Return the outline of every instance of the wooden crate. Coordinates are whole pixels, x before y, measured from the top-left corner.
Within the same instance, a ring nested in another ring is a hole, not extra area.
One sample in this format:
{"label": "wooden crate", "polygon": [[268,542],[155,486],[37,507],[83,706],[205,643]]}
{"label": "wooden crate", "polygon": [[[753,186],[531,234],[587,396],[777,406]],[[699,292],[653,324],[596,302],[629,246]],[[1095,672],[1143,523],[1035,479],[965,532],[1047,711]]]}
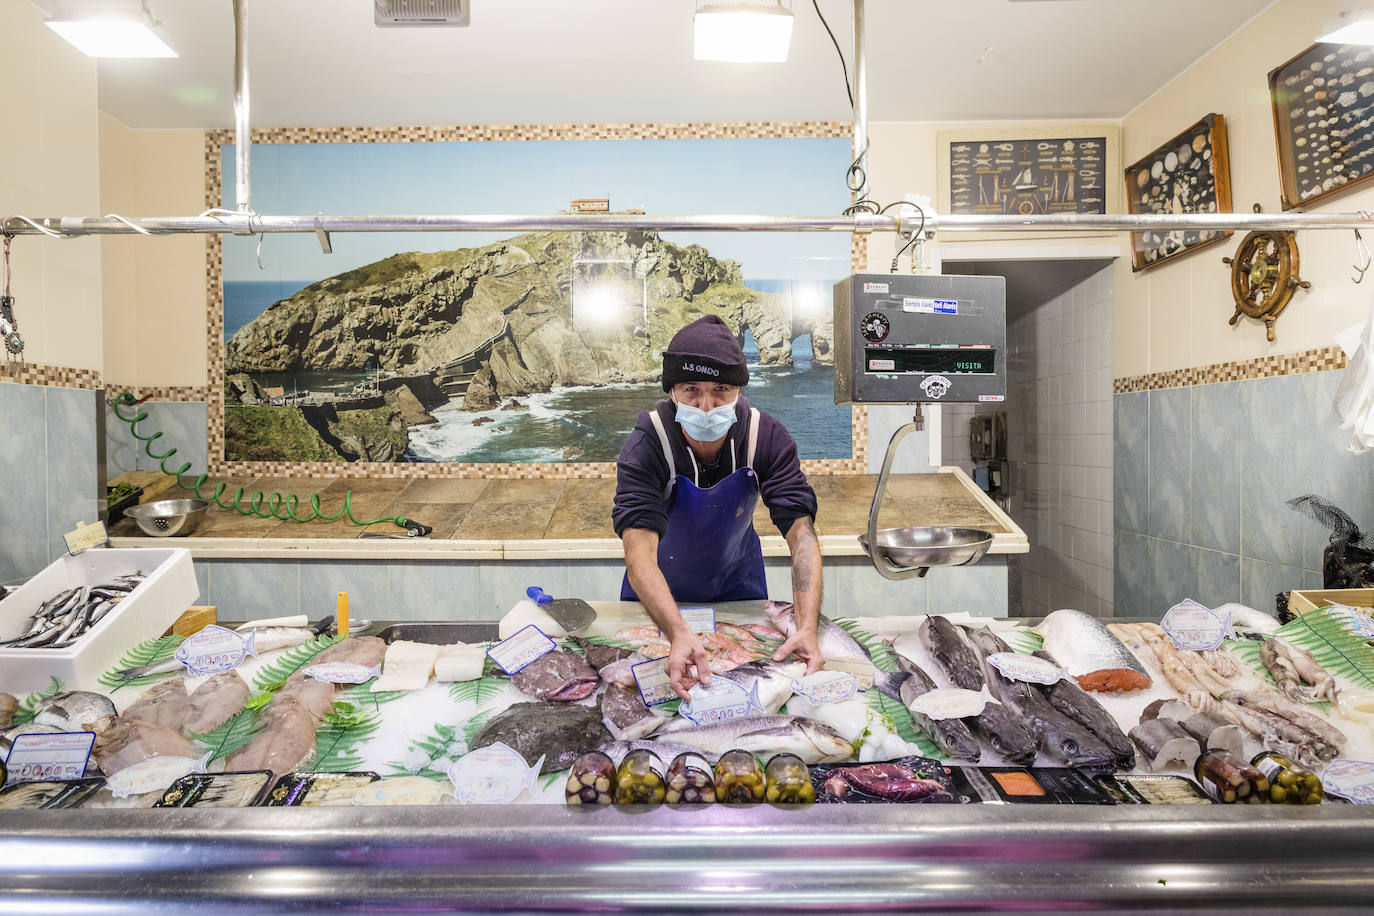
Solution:
{"label": "wooden crate", "polygon": [[1309,590],[1294,590],[1290,593],[1289,606],[1291,613],[1296,616],[1326,605],[1335,604],[1374,609],[1374,587],[1354,589]]}

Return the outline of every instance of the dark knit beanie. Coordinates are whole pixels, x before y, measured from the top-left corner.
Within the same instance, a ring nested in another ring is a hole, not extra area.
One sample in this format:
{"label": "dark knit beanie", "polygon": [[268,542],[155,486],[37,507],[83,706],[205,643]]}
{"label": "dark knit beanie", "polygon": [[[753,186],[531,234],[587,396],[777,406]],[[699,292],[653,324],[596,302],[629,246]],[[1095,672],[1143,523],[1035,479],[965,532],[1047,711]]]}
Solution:
{"label": "dark knit beanie", "polygon": [[662,386],[665,392],[670,390],[674,384],[691,381],[709,381],[741,386],[747,385],[749,377],[745,356],[734,334],[722,319],[714,315],[707,315],[685,326],[676,333],[663,354]]}

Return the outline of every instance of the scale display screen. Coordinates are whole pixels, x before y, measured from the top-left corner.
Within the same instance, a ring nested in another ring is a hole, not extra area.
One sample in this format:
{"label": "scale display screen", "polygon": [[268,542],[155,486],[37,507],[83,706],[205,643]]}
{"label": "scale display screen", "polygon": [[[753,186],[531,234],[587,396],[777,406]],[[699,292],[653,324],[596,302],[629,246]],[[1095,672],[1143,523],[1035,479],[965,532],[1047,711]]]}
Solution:
{"label": "scale display screen", "polygon": [[988,375],[995,374],[995,349],[991,347],[908,347],[904,348],[865,348],[865,368],[870,373],[912,373],[969,374]]}

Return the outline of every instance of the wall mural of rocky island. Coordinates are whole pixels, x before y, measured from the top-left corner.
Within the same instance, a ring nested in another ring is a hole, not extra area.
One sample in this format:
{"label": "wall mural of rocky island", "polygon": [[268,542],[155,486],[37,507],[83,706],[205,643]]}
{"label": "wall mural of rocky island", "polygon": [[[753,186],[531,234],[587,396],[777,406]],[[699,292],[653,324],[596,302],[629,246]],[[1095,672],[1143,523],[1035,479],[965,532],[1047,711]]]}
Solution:
{"label": "wall mural of rocky island", "polygon": [[850,411],[834,406],[830,280],[746,280],[738,261],[713,257],[703,246],[673,244],[652,232],[608,233],[531,233],[475,248],[397,254],[306,286],[272,304],[233,333],[225,345],[225,453],[227,460],[539,462],[612,461],[640,411],[657,398],[661,349],[680,326],[704,314],[717,314],[735,329],[755,363],[747,394],[755,404],[779,417],[798,437],[803,458],[848,458],[851,453]]}

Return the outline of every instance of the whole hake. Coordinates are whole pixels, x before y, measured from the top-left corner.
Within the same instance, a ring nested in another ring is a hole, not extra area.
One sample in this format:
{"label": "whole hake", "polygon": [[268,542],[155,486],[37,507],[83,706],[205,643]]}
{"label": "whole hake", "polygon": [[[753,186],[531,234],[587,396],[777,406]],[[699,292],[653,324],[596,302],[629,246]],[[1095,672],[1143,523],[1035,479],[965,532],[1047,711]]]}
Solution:
{"label": "whole hake", "polygon": [[[1115,763],[1118,769],[1129,770],[1135,767],[1135,754],[1132,742],[1122,731],[1112,716],[1089,694],[1070,679],[1064,678],[1051,685],[1041,686],[1041,690],[1050,704],[1057,710],[1085,727],[1103,742],[1115,756]],[[1047,652],[1040,651],[1035,656],[1054,661]]]}
{"label": "whole hake", "polygon": [[984,677],[978,659],[958,629],[944,617],[936,615],[926,617],[919,626],[918,635],[921,643],[941,668],[950,682],[961,688],[978,691],[984,687]]}
{"label": "whole hake", "polygon": [[977,763],[982,755],[979,746],[968,725],[961,719],[934,720],[911,708],[911,703],[919,697],[935,689],[935,684],[923,670],[909,659],[898,653],[894,653],[899,667],[910,676],[900,687],[901,700],[907,707],[914,721],[936,744],[944,757]]}
{"label": "whole hake", "polygon": [[1030,684],[1006,678],[986,660],[993,653],[1012,651],[997,635],[987,628],[977,628],[970,632],[971,642],[981,658],[989,691],[1023,722],[1035,738],[1042,753],[1068,766],[1114,767],[1115,754],[1089,730],[1053,707],[1043,695]]}

